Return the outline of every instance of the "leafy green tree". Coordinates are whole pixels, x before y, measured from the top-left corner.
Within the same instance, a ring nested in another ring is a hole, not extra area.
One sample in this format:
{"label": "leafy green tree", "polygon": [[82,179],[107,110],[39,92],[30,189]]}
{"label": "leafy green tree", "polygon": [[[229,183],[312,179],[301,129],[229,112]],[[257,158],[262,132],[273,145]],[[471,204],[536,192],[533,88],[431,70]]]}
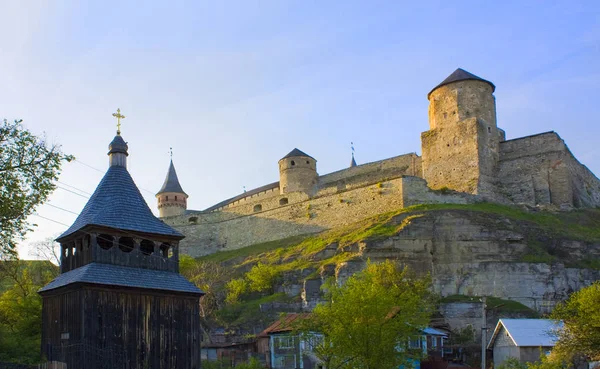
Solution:
{"label": "leafy green tree", "polygon": [[248,291],[248,285],[247,281],[243,278],[237,278],[233,279],[227,283],[227,293],[226,302],[230,304],[234,304],[238,302],[243,294]]}
{"label": "leafy green tree", "polygon": [[364,270],[351,276],[343,286],[331,280],[326,284],[327,302],[316,307],[310,317],[299,323],[299,328],[307,334],[318,331],[324,337],[313,351],[328,369],[348,368],[365,369],[394,369],[403,364],[407,364],[412,354],[407,346],[410,338],[420,334],[420,330],[428,324],[435,305],[429,277],[420,278],[407,268],[390,261],[378,264],[369,262]]}
{"label": "leafy green tree", "polygon": [[17,260],[1,262],[0,279],[11,285],[0,297],[0,361],[16,362],[26,364],[40,363],[41,357],[40,347],[42,303],[37,291],[52,279],[55,272],[49,269],[58,269],[55,265],[44,261],[29,262]]}
{"label": "leafy green tree", "polygon": [[259,263],[253,267],[245,276],[248,281],[248,286],[251,291],[262,292],[268,292],[273,295],[274,291],[274,286],[280,274],[276,266]]}
{"label": "leafy green tree", "polygon": [[589,359],[593,361],[600,361],[600,281],[596,281],[595,283],[572,294],[567,301],[556,306],[551,316],[554,319],[561,319],[564,323],[564,327],[558,333],[558,341],[552,352],[552,356],[560,360],[572,363],[576,363],[580,357]]}
{"label": "leafy green tree", "polygon": [[30,226],[26,221],[27,216],[33,213],[36,207],[46,201],[51,192],[55,189],[55,182],[58,178],[63,161],[71,161],[73,157],[62,153],[59,145],[48,145],[45,139],[37,137],[23,127],[20,120],[11,121],[3,120],[0,126],[0,254],[7,256],[15,256],[16,242],[22,239],[25,233],[30,230]]}

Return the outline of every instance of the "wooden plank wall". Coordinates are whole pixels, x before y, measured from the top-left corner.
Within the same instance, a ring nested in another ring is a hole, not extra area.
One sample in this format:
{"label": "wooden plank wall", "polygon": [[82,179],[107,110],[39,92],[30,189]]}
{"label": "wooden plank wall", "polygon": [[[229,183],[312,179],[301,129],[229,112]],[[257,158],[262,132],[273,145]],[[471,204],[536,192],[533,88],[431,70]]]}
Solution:
{"label": "wooden plank wall", "polygon": [[[54,356],[58,354],[69,357],[52,357],[52,359],[66,362],[69,368],[99,369],[107,367],[105,363],[110,362],[110,368],[121,369],[144,369],[148,368],[165,369],[177,368],[188,369],[200,369],[200,343],[199,296],[186,295],[146,290],[113,289],[86,286],[44,297],[42,349],[46,352],[48,342],[51,346]],[[68,331],[69,339],[64,337]]]}

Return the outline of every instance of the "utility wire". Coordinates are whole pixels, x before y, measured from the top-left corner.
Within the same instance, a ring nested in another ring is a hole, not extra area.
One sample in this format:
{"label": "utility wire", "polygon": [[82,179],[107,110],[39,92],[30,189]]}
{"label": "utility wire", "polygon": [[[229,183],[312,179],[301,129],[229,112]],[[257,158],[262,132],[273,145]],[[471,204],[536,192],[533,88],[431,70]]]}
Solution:
{"label": "utility wire", "polygon": [[56,181],[59,183],[68,187],[76,190],[91,196],[93,194],[86,191],[80,189],[74,186],[72,186],[61,181]]}
{"label": "utility wire", "polygon": [[89,199],[89,196],[86,196],[79,193],[66,188],[61,186],[57,186],[57,188],[58,188],[71,193],[87,199]]}
{"label": "utility wire", "polygon": [[105,172],[101,170],[85,163],[84,163],[81,161],[77,159],[74,160],[74,161],[89,168],[97,171],[101,173],[103,173]]}
{"label": "utility wire", "polygon": [[80,214],[63,208],[58,206],[53,205],[49,203],[44,204],[52,207],[69,213],[74,214],[78,216]]}
{"label": "utility wire", "polygon": [[[102,170],[85,163],[84,163],[77,159],[75,159],[75,161],[85,166],[101,173],[105,173],[106,172]],[[139,186],[137,186],[139,189],[145,191],[150,194],[155,195],[155,192],[141,187]]]}

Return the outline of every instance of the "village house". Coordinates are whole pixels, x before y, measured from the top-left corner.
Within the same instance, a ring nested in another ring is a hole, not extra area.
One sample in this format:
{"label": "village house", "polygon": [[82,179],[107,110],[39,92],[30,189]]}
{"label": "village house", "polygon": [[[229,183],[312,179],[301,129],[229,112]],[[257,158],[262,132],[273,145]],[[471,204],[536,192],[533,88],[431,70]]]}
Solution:
{"label": "village house", "polygon": [[556,338],[556,330],[562,326],[562,322],[548,319],[500,319],[497,324],[492,336],[487,347],[489,350],[493,350],[494,367],[498,367],[506,360],[511,357],[518,359],[521,363],[534,362],[539,360],[542,353],[547,354],[555,346]]}

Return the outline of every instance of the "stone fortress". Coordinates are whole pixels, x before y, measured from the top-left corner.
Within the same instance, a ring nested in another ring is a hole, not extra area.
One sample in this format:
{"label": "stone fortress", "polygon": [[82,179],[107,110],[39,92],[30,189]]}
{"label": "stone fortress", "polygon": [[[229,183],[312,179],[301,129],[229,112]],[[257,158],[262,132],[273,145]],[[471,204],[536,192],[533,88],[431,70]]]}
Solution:
{"label": "stone fortress", "polygon": [[496,125],[495,85],[460,68],[429,92],[429,130],[421,134],[422,156],[411,153],[357,166],[353,156],[349,168],[323,175],[318,175],[316,159],[296,148],[279,160],[279,181],[243,193],[201,211],[187,210],[187,194],[182,190],[172,161],[162,189],[156,194],[160,216],[164,222],[176,228],[187,236],[180,244],[183,253],[198,256],[303,234],[314,233],[355,222],[370,216],[418,204],[435,203],[470,203],[483,201],[567,210],[573,208],[589,208],[600,206],[600,180],[574,157],[558,134],[552,131],[506,141],[504,131]]}

